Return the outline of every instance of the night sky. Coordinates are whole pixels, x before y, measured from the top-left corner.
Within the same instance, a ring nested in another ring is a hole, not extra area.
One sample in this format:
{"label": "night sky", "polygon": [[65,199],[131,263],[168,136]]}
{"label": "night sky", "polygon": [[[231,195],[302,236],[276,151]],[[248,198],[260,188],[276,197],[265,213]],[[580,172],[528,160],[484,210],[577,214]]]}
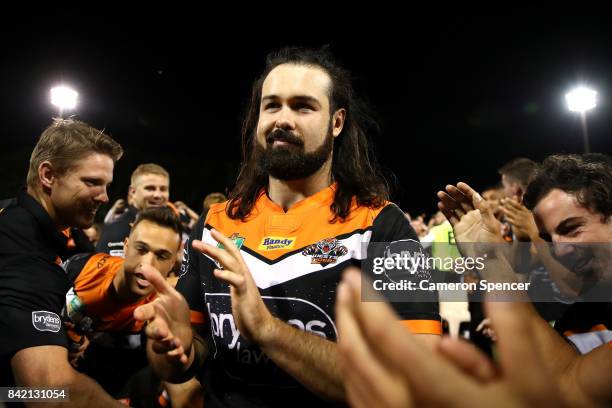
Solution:
{"label": "night sky", "polygon": [[395,21],[378,21],[379,28],[352,19],[342,26],[293,24],[289,19],[262,27],[255,23],[213,26],[214,15],[199,19],[186,12],[164,18],[114,21],[68,18],[61,24],[51,18],[2,30],[0,76],[2,114],[0,145],[1,198],[12,197],[25,180],[29,156],[37,138],[57,112],[49,102],[49,88],[62,81],[80,92],[76,117],[110,133],[127,151],[116,167],[114,182],[110,190],[111,201],[126,195],[130,173],[139,162],[158,162],[171,173],[171,200],[183,200],[198,212],[205,194],[224,190],[234,182],[240,159],[240,124],[252,81],[262,68],[266,53],[283,45],[330,45],[333,52],[354,74],[358,91],[370,102],[383,129],[374,142],[379,161],[396,180],[394,201],[412,213],[435,211],[435,192],[448,182],[467,181],[480,190],[498,182],[497,169],[512,158],[522,156],[539,161],[551,153],[581,153],[583,146],[579,117],[566,109],[563,96],[574,84],[585,83],[598,90],[598,107],[587,116],[592,151],[612,154],[612,109],[608,101],[612,92],[612,37],[605,14],[527,17],[432,17],[416,15]]}

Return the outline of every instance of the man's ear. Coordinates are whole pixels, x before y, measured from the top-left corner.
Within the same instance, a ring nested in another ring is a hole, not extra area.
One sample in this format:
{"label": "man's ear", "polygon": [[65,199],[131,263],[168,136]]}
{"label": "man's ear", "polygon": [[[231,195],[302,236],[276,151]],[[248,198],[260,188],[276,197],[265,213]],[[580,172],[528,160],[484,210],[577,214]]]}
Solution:
{"label": "man's ear", "polygon": [[332,119],[332,133],[334,137],[337,137],[341,132],[344,126],[345,121],[346,117],[346,109],[343,108],[338,110],[333,114]]}
{"label": "man's ear", "polygon": [[48,161],[43,161],[38,168],[38,174],[40,183],[43,188],[50,189],[56,181],[57,177],[57,173],[52,164]]}

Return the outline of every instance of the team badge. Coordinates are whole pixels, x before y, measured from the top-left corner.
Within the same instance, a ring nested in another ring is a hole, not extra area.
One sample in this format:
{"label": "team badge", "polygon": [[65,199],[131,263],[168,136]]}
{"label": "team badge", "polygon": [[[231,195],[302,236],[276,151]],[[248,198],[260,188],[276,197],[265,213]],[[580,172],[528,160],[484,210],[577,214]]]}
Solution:
{"label": "team badge", "polygon": [[302,251],[302,255],[307,256],[311,256],[311,264],[319,264],[322,266],[326,266],[330,264],[336,263],[338,258],[348,253],[348,248],[335,238],[327,238],[329,239],[324,239],[314,244],[307,247]]}

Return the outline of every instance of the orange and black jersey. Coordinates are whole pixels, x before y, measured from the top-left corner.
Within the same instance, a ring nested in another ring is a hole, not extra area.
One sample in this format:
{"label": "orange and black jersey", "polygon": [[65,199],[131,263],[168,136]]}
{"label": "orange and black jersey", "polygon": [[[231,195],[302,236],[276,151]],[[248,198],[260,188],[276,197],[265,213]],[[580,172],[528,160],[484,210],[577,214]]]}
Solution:
{"label": "orange and black jersey", "polygon": [[[348,218],[343,222],[331,222],[333,215],[330,209],[334,194],[334,185],[296,204],[286,212],[262,192],[246,222],[230,219],[225,212],[225,204],[212,205],[205,222],[200,220],[190,238],[217,245],[209,231],[214,228],[234,240],[251,272],[266,305],[273,315],[293,326],[332,341],[337,338],[334,310],[337,286],[346,267],[352,264],[360,264],[365,257],[365,247],[370,242],[389,242],[408,239],[419,240],[399,208],[390,202],[379,210],[354,205]],[[216,267],[213,261],[197,252],[188,243],[177,288],[186,298],[192,310],[192,323],[205,323],[210,345],[210,357],[206,364],[203,381],[206,389],[207,406],[286,406],[295,401],[319,406],[325,403],[314,396],[276,366],[257,346],[244,339],[238,331],[232,315],[229,286],[213,277],[213,271]],[[435,292],[429,303],[395,303],[396,310],[415,332],[439,334],[441,329]]]}
{"label": "orange and black jersey", "polygon": [[67,297],[67,307],[72,309],[68,313],[77,312],[92,318],[94,331],[130,333],[137,333],[141,330],[143,323],[134,319],[133,313],[136,308],[153,300],[156,295],[152,294],[147,298],[128,305],[124,305],[118,302],[111,287],[114,278],[124,262],[123,258],[111,256],[104,253],[80,255],[71,258],[65,265],[66,273],[70,276],[76,276],[73,286]]}
{"label": "orange and black jersey", "polygon": [[134,319],[133,312],[139,306],[153,300],[157,295],[153,294],[145,299],[129,304],[122,304],[117,299],[111,283],[124,263],[124,259],[103,253],[97,254],[83,254],[72,257],[64,266],[69,277],[75,277],[73,286],[66,296],[66,312],[69,317],[78,316],[81,322],[86,317],[91,319],[91,328],[93,332],[88,334],[90,344],[85,353],[85,358],[79,361],[78,370],[93,378],[110,394],[116,398],[123,398],[129,395],[131,378],[148,364],[144,342],[144,335],[141,331],[144,323]]}

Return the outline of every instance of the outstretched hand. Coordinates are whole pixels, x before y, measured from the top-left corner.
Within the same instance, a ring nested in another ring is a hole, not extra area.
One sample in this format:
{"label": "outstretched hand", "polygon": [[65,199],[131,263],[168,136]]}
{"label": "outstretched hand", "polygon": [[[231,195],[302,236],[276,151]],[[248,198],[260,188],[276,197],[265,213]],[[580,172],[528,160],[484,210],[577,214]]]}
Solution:
{"label": "outstretched hand", "polygon": [[173,365],[184,365],[188,363],[193,337],[190,320],[189,308],[184,297],[169,284],[159,271],[150,265],[142,264],[136,269],[155,287],[158,296],[153,302],[140,306],[134,310],[134,317],[138,320],[147,322],[145,333],[148,338],[153,341],[152,348],[155,353],[164,354],[167,361]]}

